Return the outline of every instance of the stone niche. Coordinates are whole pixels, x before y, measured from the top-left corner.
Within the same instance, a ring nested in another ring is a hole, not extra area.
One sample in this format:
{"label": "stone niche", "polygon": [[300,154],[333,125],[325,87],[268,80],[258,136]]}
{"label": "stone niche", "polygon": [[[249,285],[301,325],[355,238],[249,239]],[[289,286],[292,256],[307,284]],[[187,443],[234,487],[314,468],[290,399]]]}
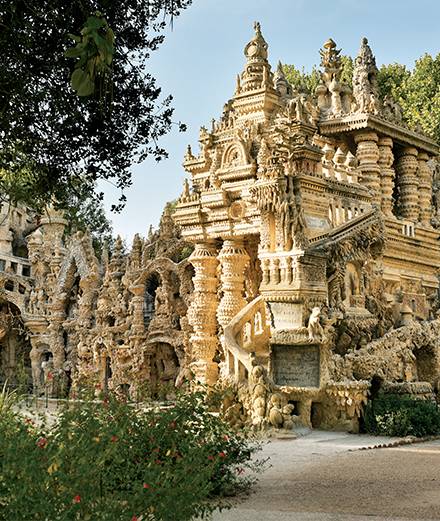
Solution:
{"label": "stone niche", "polygon": [[273,366],[273,376],[275,384],[279,386],[319,388],[320,382],[320,349],[318,345],[290,345],[272,344]]}

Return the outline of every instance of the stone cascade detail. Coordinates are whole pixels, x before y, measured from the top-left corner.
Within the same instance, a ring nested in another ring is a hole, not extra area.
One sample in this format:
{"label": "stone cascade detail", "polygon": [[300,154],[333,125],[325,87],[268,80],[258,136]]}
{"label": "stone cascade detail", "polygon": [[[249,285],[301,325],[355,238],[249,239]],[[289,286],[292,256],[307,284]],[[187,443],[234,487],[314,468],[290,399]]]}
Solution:
{"label": "stone cascade detail", "polygon": [[379,159],[378,161],[380,169],[381,193],[381,208],[383,213],[388,216],[392,216],[393,204],[393,192],[394,188],[395,172],[392,166],[394,161],[394,157],[392,149],[393,145],[393,142],[391,138],[383,137],[378,141],[379,155]]}
{"label": "stone cascade detail", "polygon": [[428,165],[429,155],[423,152],[419,152],[417,159],[418,161],[418,181],[419,207],[420,211],[419,215],[419,219],[422,224],[429,227],[432,214],[432,207],[431,203],[432,195],[432,173],[430,168]]}
{"label": "stone cascade detail", "polygon": [[398,159],[396,165],[397,180],[399,188],[399,212],[402,217],[414,222],[418,221],[420,211],[419,206],[418,180],[416,175],[418,166],[417,155],[417,150],[413,147],[405,147],[402,154]]}
{"label": "stone cascade detail", "polygon": [[197,380],[203,383],[212,384],[217,380],[218,366],[213,360],[218,346],[216,313],[217,303],[217,290],[218,280],[216,275],[218,263],[217,250],[213,243],[198,243],[189,259],[195,269],[194,284],[194,297],[188,312],[189,323],[193,328],[193,333],[190,338],[192,346],[192,354],[193,362],[191,366]]}
{"label": "stone cascade detail", "polygon": [[380,167],[378,163],[379,158],[378,137],[375,132],[361,132],[355,135],[355,140],[357,147],[356,157],[359,163],[359,170],[361,173],[361,184],[370,189],[373,195],[373,203],[379,204],[380,200]]}
{"label": "stone cascade detail", "polygon": [[270,335],[270,330],[266,314],[266,307],[263,298],[259,296],[244,307],[231,321],[225,328],[224,341],[225,363],[225,373],[239,383],[246,380],[251,372],[255,363],[267,362],[267,352]]}
{"label": "stone cascade detail", "polygon": [[246,301],[243,296],[244,286],[244,271],[249,262],[249,256],[244,247],[242,240],[225,240],[218,257],[222,268],[221,279],[221,286],[223,293],[217,312],[218,322],[224,329],[237,313],[246,306]]}

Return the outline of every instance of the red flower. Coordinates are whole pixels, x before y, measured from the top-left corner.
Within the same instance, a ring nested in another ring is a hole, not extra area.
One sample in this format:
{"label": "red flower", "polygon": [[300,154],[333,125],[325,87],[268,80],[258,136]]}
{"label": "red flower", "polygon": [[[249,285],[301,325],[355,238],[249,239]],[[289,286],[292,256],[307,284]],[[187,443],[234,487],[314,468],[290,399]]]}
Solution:
{"label": "red flower", "polygon": [[150,487],[151,486],[147,483],[144,483],[143,486],[144,489],[149,489]]}
{"label": "red flower", "polygon": [[44,438],[39,438],[36,444],[39,448],[43,448],[42,449],[46,447],[48,443],[47,439],[43,437]]}
{"label": "red flower", "polygon": [[53,378],[53,373],[49,371],[47,375],[47,379],[49,380],[52,380]]}
{"label": "red flower", "polygon": [[101,383],[97,383],[96,385],[95,383],[95,389],[99,390],[99,388],[100,390],[102,386]]}
{"label": "red flower", "polygon": [[155,462],[155,464],[160,465],[162,464],[162,461],[160,459],[156,459]]}
{"label": "red flower", "polygon": [[138,521],[138,518],[135,514],[131,519],[131,521]]}
{"label": "red flower", "polygon": [[76,495],[75,497],[74,495],[73,502],[74,503],[76,503],[77,504],[81,502],[81,497],[80,495]]}
{"label": "red flower", "polygon": [[225,458],[226,456],[225,452],[221,451],[223,452],[219,452],[218,456],[221,458]]}
{"label": "red flower", "polygon": [[213,461],[214,460],[214,456],[210,455],[208,455],[208,460]]}
{"label": "red flower", "polygon": [[118,437],[116,435],[112,435],[111,439],[110,440],[111,442],[115,442],[118,441]]}
{"label": "red flower", "polygon": [[224,435],[223,439],[226,441],[229,441],[229,436],[228,435]]}

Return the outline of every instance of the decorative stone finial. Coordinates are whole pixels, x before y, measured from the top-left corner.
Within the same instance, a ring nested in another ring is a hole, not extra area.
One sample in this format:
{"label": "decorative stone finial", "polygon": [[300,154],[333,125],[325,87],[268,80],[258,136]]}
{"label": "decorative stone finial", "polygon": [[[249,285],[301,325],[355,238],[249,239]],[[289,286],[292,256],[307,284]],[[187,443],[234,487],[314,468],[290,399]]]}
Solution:
{"label": "decorative stone finial", "polygon": [[368,43],[367,38],[363,37],[358,55],[355,60],[355,64],[353,74],[353,94],[355,98],[358,112],[376,114],[379,110],[379,95],[377,83],[377,78],[378,70],[376,64],[375,58]]}
{"label": "decorative stone finial", "polygon": [[322,49],[320,50],[321,60],[321,65],[324,70],[322,74],[322,78],[325,84],[330,83],[334,79],[339,80],[341,73],[341,58],[340,54],[341,50],[336,49],[337,45],[330,37],[324,44]]}
{"label": "decorative stone finial", "polygon": [[283,69],[281,61],[278,61],[277,68],[276,72],[275,72],[273,77],[273,81],[275,88],[278,92],[282,98],[289,97],[292,93],[292,88],[285,75]]}
{"label": "decorative stone finial", "polygon": [[254,22],[254,26],[255,34],[251,40],[246,46],[244,51],[245,55],[248,59],[248,61],[253,60],[261,59],[266,60],[268,55],[267,54],[268,45],[264,39],[261,32],[261,27],[259,22]]}
{"label": "decorative stone finial", "polygon": [[267,60],[268,54],[268,46],[261,33],[261,25],[256,21],[254,24],[255,34],[248,44],[245,47],[244,51],[247,61],[245,69],[241,75],[241,92],[256,90],[262,88],[272,88],[272,75],[270,71],[270,66]]}

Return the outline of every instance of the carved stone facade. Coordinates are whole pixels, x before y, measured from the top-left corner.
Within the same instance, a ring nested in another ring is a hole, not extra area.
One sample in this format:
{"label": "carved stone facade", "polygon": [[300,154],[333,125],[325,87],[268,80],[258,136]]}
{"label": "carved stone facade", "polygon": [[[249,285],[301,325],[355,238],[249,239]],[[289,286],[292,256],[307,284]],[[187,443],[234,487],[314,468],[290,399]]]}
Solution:
{"label": "carved stone facade", "polygon": [[[24,363],[24,372],[29,372],[35,393],[61,396],[85,386],[97,390],[111,390],[138,399],[144,398],[146,391],[156,393],[161,389],[181,385],[189,377],[188,368],[192,362],[189,338],[193,331],[188,321],[187,313],[192,295],[194,269],[187,259],[194,248],[181,239],[169,212],[166,208],[158,231],[144,240],[136,235],[131,250],[127,253],[120,238],[116,239],[109,259],[109,251],[104,251],[101,259],[97,259],[89,234],[81,232],[63,238],[66,222],[58,212],[49,209],[48,215],[28,227],[26,257],[11,256],[16,265],[24,265],[11,274],[6,255],[0,254],[7,266],[0,274],[3,290],[1,296],[6,323],[1,350],[0,378],[18,382],[18,366]],[[21,341],[19,346],[24,355],[20,358],[13,351],[20,334]],[[32,224],[32,214],[25,212]],[[17,329],[18,319],[23,330]],[[12,312],[4,307],[13,306]]]}
{"label": "carved stone facade", "polygon": [[[167,209],[158,232],[144,240],[136,235],[131,251],[125,253],[121,239],[116,240],[110,256],[105,251],[101,260],[96,259],[88,234],[78,233],[64,240],[65,220],[52,209],[25,241],[30,254],[19,263],[11,250],[14,232],[0,227],[0,246],[5,252],[3,300],[15,305],[30,338],[29,356],[35,390],[49,389],[54,396],[86,384],[138,397],[144,387],[179,386],[186,380],[231,386],[221,410],[236,426],[248,422],[259,427],[291,428],[296,424],[355,430],[373,380],[380,380],[384,388],[433,397],[440,380],[439,302],[440,236],[440,171],[435,160],[440,148],[431,139],[404,126],[399,105],[390,98],[379,99],[376,61],[365,38],[355,61],[352,88],[342,81],[341,53],[333,39],[325,42],[321,51],[321,80],[313,94],[298,92],[285,78],[281,63],[273,74],[259,23],[245,50],[246,63],[219,120],[200,130],[200,151],[196,156],[189,146],[183,164],[189,175],[172,216]],[[12,274],[8,262],[17,264]]]}
{"label": "carved stone facade", "polygon": [[[268,46],[257,23],[254,36],[245,48],[246,65],[237,79],[235,94],[226,104],[221,119],[213,122],[211,130],[201,129],[199,154],[187,153],[184,166],[190,176],[173,216],[185,239],[193,243],[210,241],[210,267],[218,260],[216,295],[212,291],[216,284],[210,279],[209,313],[217,318],[218,352],[210,361],[218,365],[219,381],[237,384],[237,397],[254,426],[290,427],[297,422],[355,430],[373,378],[380,378],[385,386],[407,384],[417,394],[419,388],[434,390],[440,375],[438,363],[440,343],[436,337],[440,259],[438,207],[432,211],[432,193],[440,202],[439,180],[433,187],[432,170],[439,148],[430,138],[404,126],[400,106],[390,98],[379,99],[376,61],[365,37],[354,65],[352,88],[342,80],[342,61],[336,43],[329,38],[321,51],[321,81],[312,95],[297,91],[286,79],[280,63],[273,74],[268,59]],[[257,261],[261,275],[258,292],[247,300],[243,288],[243,270],[248,259],[244,253],[248,244],[258,244]],[[425,338],[423,346],[395,340],[404,336]],[[201,287],[194,295],[193,306],[199,300],[206,316],[205,295]],[[202,271],[200,256],[195,268]]]}

